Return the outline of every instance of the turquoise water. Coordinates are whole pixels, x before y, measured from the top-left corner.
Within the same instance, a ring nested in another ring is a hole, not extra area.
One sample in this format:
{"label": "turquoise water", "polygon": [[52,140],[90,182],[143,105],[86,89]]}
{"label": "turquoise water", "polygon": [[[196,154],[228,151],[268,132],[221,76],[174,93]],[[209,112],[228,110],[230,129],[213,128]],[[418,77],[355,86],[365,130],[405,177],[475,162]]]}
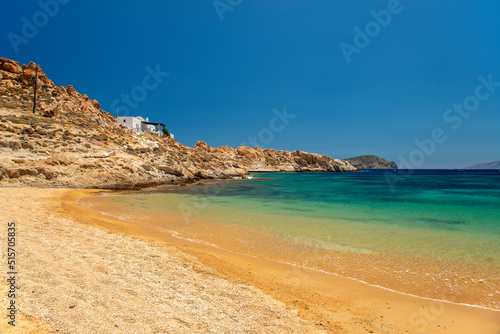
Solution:
{"label": "turquoise water", "polygon": [[500,173],[496,171],[474,171],[424,170],[405,173],[372,170],[352,173],[304,173],[283,174],[257,173],[252,180],[236,180],[215,182],[200,186],[172,187],[120,196],[119,200],[140,208],[179,211],[200,215],[261,230],[297,242],[316,247],[354,252],[395,254],[439,258],[500,265]]}

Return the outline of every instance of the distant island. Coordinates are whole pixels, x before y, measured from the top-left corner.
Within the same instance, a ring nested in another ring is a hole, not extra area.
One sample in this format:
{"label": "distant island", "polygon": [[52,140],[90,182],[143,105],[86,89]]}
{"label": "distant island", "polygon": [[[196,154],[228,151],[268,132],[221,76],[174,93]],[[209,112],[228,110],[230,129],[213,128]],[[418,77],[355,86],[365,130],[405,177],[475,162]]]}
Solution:
{"label": "distant island", "polygon": [[361,156],[354,157],[343,160],[350,162],[355,168],[360,169],[398,169],[397,164],[393,161],[388,161],[384,159],[377,156],[371,155],[363,155]]}
{"label": "distant island", "polygon": [[500,161],[492,161],[494,162],[489,162],[476,164],[472,166],[467,167],[464,169],[500,169]]}

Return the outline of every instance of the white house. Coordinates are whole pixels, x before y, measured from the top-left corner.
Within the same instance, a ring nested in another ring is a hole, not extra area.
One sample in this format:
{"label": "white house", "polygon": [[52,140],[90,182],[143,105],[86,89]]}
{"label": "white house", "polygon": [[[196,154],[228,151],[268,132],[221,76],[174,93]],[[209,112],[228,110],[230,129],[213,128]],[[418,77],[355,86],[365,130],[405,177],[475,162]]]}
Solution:
{"label": "white house", "polygon": [[118,117],[117,120],[118,124],[120,124],[127,128],[132,129],[137,132],[142,132],[142,122],[145,121],[142,117],[138,116],[139,117],[130,117],[126,116],[128,117]]}
{"label": "white house", "polygon": [[[139,133],[153,133],[159,135],[163,135],[163,130],[161,127],[165,128],[165,124],[157,122],[149,122],[148,118],[145,119],[140,116],[135,117],[131,116],[123,116],[121,117],[117,117],[117,123],[127,128]],[[174,138],[174,134],[170,134],[170,138]],[[155,128],[158,127],[158,129]]]}

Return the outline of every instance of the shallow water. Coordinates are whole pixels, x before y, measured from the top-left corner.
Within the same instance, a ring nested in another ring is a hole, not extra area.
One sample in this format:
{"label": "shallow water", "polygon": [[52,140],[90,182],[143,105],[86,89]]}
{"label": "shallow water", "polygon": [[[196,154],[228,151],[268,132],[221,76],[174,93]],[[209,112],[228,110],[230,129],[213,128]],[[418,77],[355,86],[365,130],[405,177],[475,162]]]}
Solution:
{"label": "shallow water", "polygon": [[308,174],[256,174],[253,180],[205,181],[201,184],[184,187],[168,186],[140,191],[109,193],[80,199],[79,204],[121,220],[147,235],[160,240],[165,236],[193,242],[201,247],[214,247],[246,258],[255,257],[268,261],[292,264],[293,271],[306,268],[350,278],[403,293],[500,310],[500,289],[499,176],[498,172],[458,171],[415,171],[391,185],[387,183],[386,170],[350,173]]}
{"label": "shallow water", "polygon": [[119,196],[118,200],[138,208],[184,212],[186,217],[194,214],[261,230],[293,241],[320,248],[358,252],[417,256],[500,265],[500,173],[496,171],[461,171],[437,170],[433,171],[414,171],[410,174],[392,174],[401,179],[395,184],[389,184],[387,180],[396,180],[388,171],[367,171],[352,173],[278,174],[259,173],[251,180],[240,180],[224,181],[189,187],[168,187],[145,192]]}

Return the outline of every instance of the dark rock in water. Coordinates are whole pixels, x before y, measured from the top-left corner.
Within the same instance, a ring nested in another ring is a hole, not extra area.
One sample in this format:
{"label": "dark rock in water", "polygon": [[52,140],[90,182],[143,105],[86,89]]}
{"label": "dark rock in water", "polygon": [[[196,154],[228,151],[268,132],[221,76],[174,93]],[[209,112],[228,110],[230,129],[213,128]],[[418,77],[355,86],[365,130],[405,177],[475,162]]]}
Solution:
{"label": "dark rock in water", "polygon": [[456,225],[462,225],[466,223],[463,221],[451,221],[446,223]]}
{"label": "dark rock in water", "polygon": [[463,225],[466,223],[463,221],[453,220],[435,219],[426,219],[423,221],[433,224],[438,224],[457,225]]}

